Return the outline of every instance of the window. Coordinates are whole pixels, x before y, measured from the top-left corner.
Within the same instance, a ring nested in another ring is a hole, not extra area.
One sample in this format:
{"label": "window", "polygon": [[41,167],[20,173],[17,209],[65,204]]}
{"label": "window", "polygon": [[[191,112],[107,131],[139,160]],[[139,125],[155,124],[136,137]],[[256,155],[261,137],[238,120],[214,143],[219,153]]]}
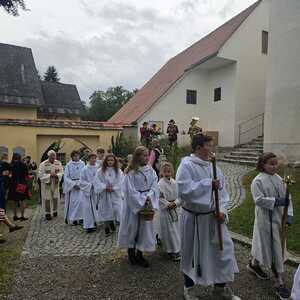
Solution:
{"label": "window", "polygon": [[264,54],[268,54],[268,32],[266,31],[262,31],[262,53]]}
{"label": "window", "polygon": [[221,87],[217,88],[215,88],[214,91],[214,101],[217,102],[215,101],[220,101],[221,99]]}
{"label": "window", "polygon": [[187,90],[186,97],[186,103],[189,104],[197,104],[197,91],[195,90]]}

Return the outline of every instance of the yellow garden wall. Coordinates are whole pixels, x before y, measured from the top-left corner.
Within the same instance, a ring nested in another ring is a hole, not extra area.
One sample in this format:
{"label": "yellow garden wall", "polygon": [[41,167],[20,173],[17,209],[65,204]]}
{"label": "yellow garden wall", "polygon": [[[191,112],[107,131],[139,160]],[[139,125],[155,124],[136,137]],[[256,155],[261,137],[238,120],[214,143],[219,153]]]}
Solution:
{"label": "yellow garden wall", "polygon": [[0,106],[0,120],[1,118],[6,119],[37,119],[37,108],[29,107],[31,108],[18,107],[12,106],[10,107]]}

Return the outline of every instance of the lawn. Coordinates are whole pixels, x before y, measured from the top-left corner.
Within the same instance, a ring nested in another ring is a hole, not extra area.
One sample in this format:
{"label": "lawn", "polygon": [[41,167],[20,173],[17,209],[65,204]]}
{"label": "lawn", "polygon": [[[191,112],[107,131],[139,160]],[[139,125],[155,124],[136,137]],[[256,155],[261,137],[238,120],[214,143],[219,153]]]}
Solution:
{"label": "lawn", "polygon": [[[246,197],[244,201],[241,206],[233,210],[230,216],[230,225],[229,223],[230,230],[246,236],[252,238],[252,234],[254,219],[254,213],[255,207],[254,202],[251,195],[250,186],[253,179],[257,174],[257,171],[253,170],[246,175],[243,179],[243,185],[246,190]],[[289,228],[288,237],[288,249],[292,254],[300,255],[300,238],[299,240],[300,232],[300,172],[297,172],[296,179],[297,183],[292,186],[290,190],[292,195],[294,208],[294,224]]]}
{"label": "lawn", "polygon": [[[9,292],[9,290],[13,282],[15,274],[19,266],[21,253],[25,242],[30,225],[30,220],[23,223],[17,223],[25,227],[21,230],[17,231],[13,233],[8,233],[8,228],[4,224],[0,224],[0,233],[2,233],[7,241],[3,244],[0,244],[0,296]],[[38,194],[34,193],[31,199],[27,201],[28,208],[28,215],[30,211],[32,213],[37,204]],[[12,220],[11,215],[12,203],[9,200],[7,211],[8,211],[8,215]]]}

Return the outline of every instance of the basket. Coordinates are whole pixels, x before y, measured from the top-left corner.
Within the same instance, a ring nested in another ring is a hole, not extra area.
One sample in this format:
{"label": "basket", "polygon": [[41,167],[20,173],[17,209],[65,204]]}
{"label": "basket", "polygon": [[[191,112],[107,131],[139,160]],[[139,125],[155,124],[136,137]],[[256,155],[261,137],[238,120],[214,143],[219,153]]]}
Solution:
{"label": "basket", "polygon": [[153,221],[155,212],[153,211],[155,210],[143,209],[145,210],[141,210],[139,214],[140,214],[140,215],[144,221]]}

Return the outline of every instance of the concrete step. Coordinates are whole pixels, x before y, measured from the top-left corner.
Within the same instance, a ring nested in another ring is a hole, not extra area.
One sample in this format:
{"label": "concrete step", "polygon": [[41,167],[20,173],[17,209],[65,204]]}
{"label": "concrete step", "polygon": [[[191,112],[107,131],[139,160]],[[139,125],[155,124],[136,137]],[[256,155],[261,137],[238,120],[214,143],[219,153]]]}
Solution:
{"label": "concrete step", "polygon": [[263,145],[259,145],[247,144],[243,144],[245,145],[241,145],[240,148],[244,148],[253,149],[263,150]]}
{"label": "concrete step", "polygon": [[261,154],[260,153],[255,151],[232,151],[230,154],[234,156],[242,156],[257,157]]}
{"label": "concrete step", "polygon": [[241,160],[226,158],[221,158],[217,160],[221,161],[235,164],[247,165],[254,166],[258,163],[257,162],[256,160],[254,161],[249,161]]}
{"label": "concrete step", "polygon": [[251,157],[243,155],[235,156],[236,155],[227,154],[229,155],[224,155],[224,158],[239,160],[252,161],[256,161],[258,160],[258,156],[254,157]]}
{"label": "concrete step", "polygon": [[233,151],[242,152],[248,152],[260,154],[264,151],[261,149],[256,150],[255,148],[237,148]]}

